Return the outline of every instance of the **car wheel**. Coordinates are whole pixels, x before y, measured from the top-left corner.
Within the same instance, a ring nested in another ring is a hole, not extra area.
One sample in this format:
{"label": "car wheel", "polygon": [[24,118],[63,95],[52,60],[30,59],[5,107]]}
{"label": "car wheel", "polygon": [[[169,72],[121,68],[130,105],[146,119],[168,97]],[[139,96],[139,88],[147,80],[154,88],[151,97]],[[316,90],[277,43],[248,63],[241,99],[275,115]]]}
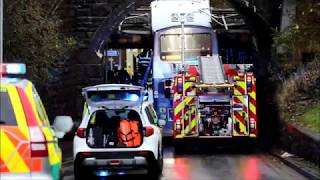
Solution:
{"label": "car wheel", "polygon": [[75,160],[74,165],[74,176],[75,180],[84,180],[88,178],[88,176],[87,172],[77,160]]}
{"label": "car wheel", "polygon": [[[159,179],[161,174],[162,174],[163,164],[163,151],[161,151],[160,150],[160,146],[159,145],[158,155],[157,162],[156,160],[156,165],[154,166],[151,165],[149,168],[149,170],[148,174],[149,178],[155,180]],[[162,156],[161,157],[160,153],[161,152]]]}
{"label": "car wheel", "polygon": [[163,154],[163,149],[160,151],[160,145],[159,147],[159,151],[160,153],[161,151],[161,156],[157,155],[159,156],[158,159],[159,163],[158,161],[159,167],[159,174],[161,174],[163,169],[164,155],[163,157],[164,152]]}

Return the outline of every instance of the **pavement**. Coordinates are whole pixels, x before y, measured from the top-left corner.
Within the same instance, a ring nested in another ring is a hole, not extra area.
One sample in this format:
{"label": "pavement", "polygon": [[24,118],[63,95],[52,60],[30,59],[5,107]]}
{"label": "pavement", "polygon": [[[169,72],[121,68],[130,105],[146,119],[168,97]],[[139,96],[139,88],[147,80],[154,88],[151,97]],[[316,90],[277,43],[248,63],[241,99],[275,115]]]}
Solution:
{"label": "pavement", "polygon": [[281,138],[280,136],[281,142],[281,149],[283,149],[289,152],[305,159],[316,164],[316,166],[320,167],[320,134],[312,133],[309,130],[287,122],[283,122],[283,128]]}
{"label": "pavement", "polygon": [[293,169],[309,179],[314,180],[320,180],[320,167],[316,164],[306,160],[305,159],[289,153],[284,151],[278,150],[273,150],[271,153],[273,156],[277,158],[282,162]]}

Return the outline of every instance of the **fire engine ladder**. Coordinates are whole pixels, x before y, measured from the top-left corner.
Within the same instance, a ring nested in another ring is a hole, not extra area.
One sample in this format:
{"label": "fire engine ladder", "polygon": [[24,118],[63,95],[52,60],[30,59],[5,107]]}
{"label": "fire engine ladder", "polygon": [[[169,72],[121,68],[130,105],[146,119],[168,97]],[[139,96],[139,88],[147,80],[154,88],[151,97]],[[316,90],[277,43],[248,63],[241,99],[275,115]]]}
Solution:
{"label": "fire engine ladder", "polygon": [[218,55],[213,55],[215,56],[201,56],[200,61],[200,71],[202,83],[207,84],[224,84],[226,81],[226,79],[224,71],[221,60],[219,59]]}

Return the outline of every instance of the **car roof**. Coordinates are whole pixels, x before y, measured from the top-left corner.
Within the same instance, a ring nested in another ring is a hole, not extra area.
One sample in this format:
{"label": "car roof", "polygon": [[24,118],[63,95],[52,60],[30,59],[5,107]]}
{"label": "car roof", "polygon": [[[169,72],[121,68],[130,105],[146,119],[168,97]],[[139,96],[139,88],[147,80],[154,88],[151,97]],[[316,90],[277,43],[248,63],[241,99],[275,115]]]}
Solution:
{"label": "car roof", "polygon": [[145,89],[141,86],[137,86],[128,84],[101,84],[99,85],[91,86],[83,88],[83,91],[94,90],[123,90],[125,88],[127,90],[141,90],[141,91]]}
{"label": "car roof", "polygon": [[24,89],[28,86],[29,83],[31,83],[30,81],[26,79],[14,78],[1,78],[0,85],[10,85],[18,87]]}

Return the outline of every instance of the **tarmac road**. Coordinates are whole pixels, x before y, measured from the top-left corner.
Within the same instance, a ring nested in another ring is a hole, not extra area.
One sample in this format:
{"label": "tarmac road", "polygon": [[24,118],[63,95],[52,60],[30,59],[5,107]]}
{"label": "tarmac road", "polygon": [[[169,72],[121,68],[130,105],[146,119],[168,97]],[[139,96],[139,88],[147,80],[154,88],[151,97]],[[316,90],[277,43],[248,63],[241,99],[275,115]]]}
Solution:
{"label": "tarmac road", "polygon": [[[165,147],[164,156],[164,167],[162,175],[159,179],[164,180],[304,180],[306,178],[274,157],[265,153],[256,152],[248,153],[238,153],[225,151],[200,153],[196,151],[185,154],[176,154],[173,147]],[[73,165],[72,160],[64,162],[64,167],[63,180],[73,180]],[[120,179],[143,179],[143,177],[137,176],[129,177],[123,177]],[[101,178],[105,180],[110,178]]]}

